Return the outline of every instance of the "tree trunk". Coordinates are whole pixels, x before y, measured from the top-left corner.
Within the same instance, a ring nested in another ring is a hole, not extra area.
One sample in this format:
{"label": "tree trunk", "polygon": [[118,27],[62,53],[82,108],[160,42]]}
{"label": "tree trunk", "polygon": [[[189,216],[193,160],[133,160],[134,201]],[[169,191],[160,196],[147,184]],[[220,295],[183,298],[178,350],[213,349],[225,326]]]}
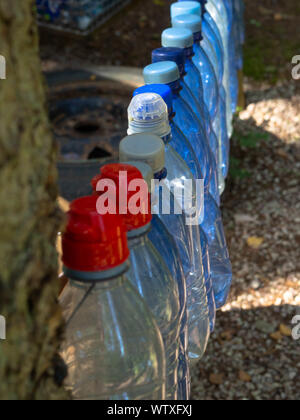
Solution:
{"label": "tree trunk", "polygon": [[55,149],[45,108],[45,96],[38,51],[38,39],[34,8],[34,0],[0,0],[0,54],[6,58],[7,68],[7,80],[0,80],[0,314],[6,318],[7,328],[7,336],[5,341],[0,341],[0,399],[63,399],[68,397],[61,383],[64,370],[64,366],[57,356],[62,328],[61,312],[56,299],[59,286],[57,280],[57,257],[55,247],[55,238],[61,222],[61,216],[57,208],[57,182],[55,164]]}

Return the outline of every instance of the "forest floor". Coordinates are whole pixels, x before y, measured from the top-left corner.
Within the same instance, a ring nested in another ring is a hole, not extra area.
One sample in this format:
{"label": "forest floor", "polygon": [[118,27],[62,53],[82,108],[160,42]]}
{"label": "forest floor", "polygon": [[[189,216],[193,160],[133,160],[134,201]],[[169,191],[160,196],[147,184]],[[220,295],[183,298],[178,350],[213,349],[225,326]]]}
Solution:
{"label": "forest floor", "polygon": [[[235,132],[232,144],[231,171],[222,205],[226,232],[233,266],[234,278],[232,290],[228,303],[219,313],[215,332],[212,336],[205,357],[192,369],[193,399],[219,400],[234,399],[284,399],[291,400],[300,399],[300,335],[297,341],[292,319],[300,312],[300,199],[300,82],[292,79],[292,57],[300,53],[299,26],[300,7],[299,0],[274,0],[254,1],[246,0],[247,40],[245,51],[245,80],[246,108],[235,118]],[[135,0],[128,8],[86,39],[54,36],[42,30],[41,49],[44,69],[56,68],[65,63],[74,64],[122,65],[140,67],[149,64],[151,50],[159,46],[161,30],[169,26],[169,0]]]}

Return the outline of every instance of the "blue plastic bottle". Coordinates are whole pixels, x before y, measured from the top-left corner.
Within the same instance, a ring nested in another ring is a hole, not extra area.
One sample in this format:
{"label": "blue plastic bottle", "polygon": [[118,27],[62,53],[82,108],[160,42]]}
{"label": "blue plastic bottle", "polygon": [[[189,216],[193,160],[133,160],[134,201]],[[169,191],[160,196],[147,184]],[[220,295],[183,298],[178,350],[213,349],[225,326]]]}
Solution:
{"label": "blue plastic bottle", "polygon": [[[228,48],[225,49],[222,37],[218,27],[206,7],[207,0],[199,0],[193,1],[179,0],[181,4],[185,4],[184,14],[193,14],[202,18],[202,30],[203,40],[201,41],[201,45],[211,60],[217,75],[219,84],[221,98],[224,100],[226,108],[226,116],[228,137],[231,138],[233,130],[232,117],[232,109],[230,88],[229,69],[229,65],[227,57]],[[178,15],[181,10],[176,11],[176,7],[174,6],[170,13]],[[217,63],[213,62],[217,58]],[[209,47],[209,42],[212,48]],[[221,71],[222,73],[222,80],[221,77]]]}
{"label": "blue plastic bottle", "polygon": [[[183,246],[187,247],[188,256],[184,255],[179,251],[185,273],[187,288],[187,300],[189,335],[189,355],[190,359],[198,359],[202,357],[205,352],[209,337],[209,320],[207,300],[204,279],[199,231],[198,227],[188,225],[186,215],[187,214],[172,210],[173,206],[178,203],[178,196],[170,195],[171,187],[173,182],[181,183],[190,174],[182,172],[185,164],[175,152],[166,153],[167,160],[165,163],[165,146],[162,140],[154,135],[143,132],[139,134],[132,135],[122,140],[120,144],[120,161],[141,161],[150,165],[154,173],[155,179],[164,185],[163,189],[171,199],[171,203],[166,203],[166,200],[162,199],[159,186],[157,185],[151,195],[155,197],[152,203],[152,211],[157,214],[174,239],[180,250]],[[169,211],[165,211],[164,206],[171,204]],[[178,162],[178,166],[174,166],[174,162]],[[135,130],[139,124],[135,125]]]}
{"label": "blue plastic bottle", "polygon": [[[189,105],[185,101],[182,96],[185,90],[185,84],[181,84],[185,73],[184,64],[185,63],[183,50],[179,49],[168,49],[162,48],[153,51],[153,61],[157,62],[144,68],[144,76],[146,84],[167,84],[171,88],[173,96],[173,106],[176,113],[174,120],[179,128],[183,131],[191,144],[194,150],[202,169],[206,187],[208,187],[213,197],[218,204],[220,203],[220,197],[218,185],[218,171],[214,155],[210,148],[207,140],[207,136],[204,132],[203,127]],[[170,61],[165,61],[168,57]]]}
{"label": "blue plastic bottle", "polygon": [[217,138],[212,128],[210,116],[204,99],[203,85],[200,73],[195,65],[193,61],[194,54],[194,39],[193,32],[198,33],[201,23],[200,17],[193,15],[183,15],[180,19],[180,23],[187,21],[191,24],[174,28],[170,28],[164,31],[162,35],[162,45],[167,48],[179,48],[184,51],[186,76],[184,77],[184,81],[193,92],[200,104],[202,111],[201,120],[207,120],[206,128],[209,134],[210,146],[214,154],[216,160],[218,171],[218,180],[220,193],[221,195],[225,188],[225,183],[222,170],[223,162],[222,152],[223,146],[227,141],[226,115],[223,116],[223,122],[225,125],[225,132],[226,138],[222,142],[222,133],[220,133],[219,138]]}
{"label": "blue plastic bottle", "polygon": [[236,64],[235,47],[235,42],[232,38],[232,34],[229,19],[228,12],[225,5],[223,1],[208,0],[206,8],[209,12],[215,21],[219,29],[223,41],[225,56],[225,72],[229,80],[230,85],[231,103],[232,113],[235,113],[236,109],[236,105],[238,88],[238,84]]}
{"label": "blue plastic bottle", "polygon": [[[205,232],[208,240],[211,269],[216,305],[218,309],[225,304],[229,293],[232,280],[232,269],[228,251],[220,209],[218,207],[215,202],[208,193],[207,185],[204,189],[205,191],[204,219],[200,221],[201,226]],[[166,149],[166,158],[169,158],[167,151],[168,149],[171,154],[173,148]],[[170,166],[174,172],[175,162]],[[143,130],[146,131],[146,125],[144,125]],[[178,178],[182,178],[182,175],[178,174]],[[176,124],[176,113],[174,119]],[[169,139],[167,146],[170,146]],[[150,130],[154,130],[153,125]],[[168,130],[166,126],[164,130]],[[179,164],[176,165],[180,168]]]}
{"label": "blue plastic bottle", "polygon": [[[177,126],[174,121],[173,102],[171,89],[166,85],[146,85],[139,88],[134,92],[134,95],[151,92],[160,95],[167,105],[169,113],[169,122],[171,129],[172,136],[170,138],[170,144],[186,163],[193,175],[195,179],[203,179],[202,171],[193,149],[188,141],[182,132]],[[208,241],[204,230],[201,224],[200,229],[200,235],[205,282],[208,300],[211,333],[214,329],[216,316],[216,307],[213,289],[213,281],[211,275],[210,261]],[[219,211],[218,206],[216,205],[207,189],[205,190],[204,215],[204,220],[206,216],[206,209],[212,207],[217,215]],[[212,205],[205,206],[208,201],[213,201]],[[204,226],[206,225],[204,221]]]}
{"label": "blue plastic bottle", "polygon": [[[219,80],[219,85],[220,99],[219,103],[220,119],[220,131],[218,139],[219,143],[219,158],[218,156],[220,174],[219,175],[219,187],[222,194],[225,188],[225,184],[224,180],[228,174],[229,158],[229,151],[230,143],[228,135],[227,123],[226,106],[226,95],[222,80],[223,79]],[[193,32],[193,37],[194,47],[196,50],[199,43],[199,39],[201,36],[201,18],[194,14],[187,14],[185,15],[179,15],[173,18],[173,27],[181,29],[188,29]],[[232,119],[231,111],[229,108],[230,118]],[[220,62],[222,58],[220,58],[215,61]],[[212,54],[207,53],[208,57]],[[189,4],[188,2],[183,4]],[[201,5],[197,3],[200,6]]]}

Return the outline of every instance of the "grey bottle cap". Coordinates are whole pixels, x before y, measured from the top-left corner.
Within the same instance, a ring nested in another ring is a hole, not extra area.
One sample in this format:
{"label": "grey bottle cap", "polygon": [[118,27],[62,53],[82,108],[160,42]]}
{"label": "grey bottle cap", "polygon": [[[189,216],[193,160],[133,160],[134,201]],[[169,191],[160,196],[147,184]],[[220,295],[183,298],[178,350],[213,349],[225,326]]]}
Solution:
{"label": "grey bottle cap", "polygon": [[120,162],[135,161],[142,162],[150,166],[154,174],[159,172],[164,169],[165,165],[165,146],[162,140],[157,136],[152,134],[146,133],[141,133],[125,137],[120,143],[119,150]]}
{"label": "grey bottle cap", "polygon": [[189,29],[194,34],[202,31],[202,22],[200,17],[196,15],[192,14],[187,14],[185,15],[179,15],[173,18],[172,20],[172,24],[174,28]]}
{"label": "grey bottle cap", "polygon": [[171,61],[166,61],[162,62],[159,62],[149,65],[145,68],[143,72],[144,78],[146,84],[168,84],[176,81],[180,79],[180,75],[178,67],[176,63]]}
{"label": "grey bottle cap", "polygon": [[165,47],[172,47],[179,48],[183,49],[192,47],[194,42],[193,32],[189,29],[185,28],[173,27],[174,28],[169,28],[165,30],[162,34],[162,46]]}
{"label": "grey bottle cap", "polygon": [[138,169],[141,173],[148,186],[149,193],[151,191],[151,187],[152,181],[154,177],[153,171],[149,165],[140,161],[127,161],[121,163],[127,164],[133,166]]}

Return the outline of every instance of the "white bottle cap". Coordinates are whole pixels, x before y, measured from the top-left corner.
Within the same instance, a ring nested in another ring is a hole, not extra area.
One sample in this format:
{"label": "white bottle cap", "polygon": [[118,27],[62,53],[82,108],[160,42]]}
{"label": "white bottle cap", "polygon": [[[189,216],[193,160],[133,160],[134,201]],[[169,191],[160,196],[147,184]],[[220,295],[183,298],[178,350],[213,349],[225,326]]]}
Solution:
{"label": "white bottle cap", "polygon": [[160,95],[152,92],[147,93],[143,93],[135,96],[132,100],[128,109],[128,120],[129,126],[128,131],[128,135],[136,134],[146,132],[155,134],[161,138],[168,136],[171,132],[169,121],[168,109],[166,104]]}

